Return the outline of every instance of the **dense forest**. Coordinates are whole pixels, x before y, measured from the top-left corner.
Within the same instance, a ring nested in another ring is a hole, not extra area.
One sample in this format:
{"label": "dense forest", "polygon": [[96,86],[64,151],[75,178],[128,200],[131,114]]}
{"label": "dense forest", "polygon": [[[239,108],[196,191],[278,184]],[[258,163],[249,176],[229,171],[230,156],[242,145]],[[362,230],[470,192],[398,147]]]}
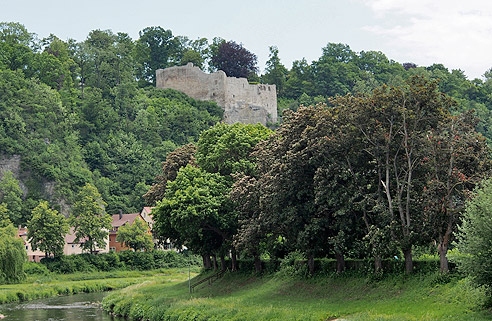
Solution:
{"label": "dense forest", "polygon": [[[372,51],[353,52],[346,44],[328,43],[318,60],[309,62],[304,59],[296,60],[289,69],[280,62],[278,47],[272,46],[264,72],[259,72],[255,55],[236,42],[218,38],[192,40],[185,36],[173,35],[172,31],[159,27],[149,27],[140,31],[138,40],[132,39],[125,33],[114,33],[110,30],[91,30],[84,41],[62,40],[53,35],[41,40],[20,23],[0,22],[0,158],[5,164],[19,154],[21,161],[20,172],[5,176],[0,185],[1,202],[10,203],[11,219],[17,224],[25,224],[39,200],[46,200],[66,214],[75,194],[87,183],[95,185],[107,203],[107,213],[136,212],[146,203],[142,197],[150,188],[168,154],[180,146],[198,141],[201,133],[221,120],[223,110],[214,103],[196,101],[176,91],[155,89],[155,69],[192,62],[206,71],[229,68],[228,75],[248,77],[249,81],[277,84],[279,116],[285,110],[296,111],[299,107],[324,103],[333,107],[331,97],[368,94],[381,85],[400,86],[413,76],[419,75],[430,81],[437,80],[438,90],[458,101],[450,107],[451,114],[474,109],[479,120],[475,127],[487,140],[491,140],[492,73],[485,70],[484,79],[468,80],[461,70],[449,70],[440,63],[425,67],[393,61],[380,52]],[[235,59],[241,62],[231,66],[226,64]],[[240,52],[244,62],[232,54]],[[280,124],[270,124],[275,128]]]}

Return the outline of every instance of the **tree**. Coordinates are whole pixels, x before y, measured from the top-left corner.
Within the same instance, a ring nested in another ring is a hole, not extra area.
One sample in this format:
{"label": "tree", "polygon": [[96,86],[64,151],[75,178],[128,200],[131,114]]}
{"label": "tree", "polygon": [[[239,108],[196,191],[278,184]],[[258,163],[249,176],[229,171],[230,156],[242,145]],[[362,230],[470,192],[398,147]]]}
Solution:
{"label": "tree", "polygon": [[23,241],[21,238],[17,237],[16,229],[11,224],[0,227],[0,283],[13,283],[18,282],[25,278],[25,274],[23,270],[24,263],[27,259]]}
{"label": "tree", "polygon": [[425,204],[424,210],[427,215],[426,221],[429,225],[428,228],[437,242],[440,259],[440,270],[444,273],[448,273],[447,251],[463,212],[465,205],[473,190],[483,178],[487,177],[491,168],[491,151],[487,145],[484,137],[477,133],[474,129],[478,121],[469,111],[468,113],[448,117],[436,128],[432,130],[427,137],[429,156],[423,160],[428,167],[428,181],[424,189],[423,195]]}
{"label": "tree", "polygon": [[0,203],[0,227],[5,227],[11,224],[13,223],[10,220],[7,207],[5,203]]}
{"label": "tree", "polygon": [[[323,136],[327,133],[314,130],[320,118],[331,115],[326,106],[315,107],[303,107],[296,112],[284,113],[284,121],[275,133],[266,140],[258,144],[252,156],[257,158],[257,164],[255,176],[257,180],[250,178],[243,179],[244,185],[239,180],[234,187],[232,197],[238,201],[240,189],[244,189],[245,197],[252,197],[251,204],[239,200],[242,222],[239,233],[247,242],[252,241],[265,230],[273,238],[281,237],[286,240],[289,250],[299,250],[305,253],[308,258],[309,272],[314,273],[314,256],[327,253],[327,235],[331,217],[317,210],[315,197],[314,180],[318,165],[314,158],[314,150],[310,143],[318,140],[314,136]],[[261,189],[259,195],[254,192],[255,185]],[[244,225],[249,222],[255,224],[250,227]],[[254,209],[256,202],[259,209]],[[255,229],[262,232],[256,234]]]}
{"label": "tree", "polygon": [[148,205],[153,205],[164,198],[167,183],[175,179],[180,168],[190,165],[195,166],[195,157],[196,147],[192,144],[188,144],[174,150],[174,151],[168,154],[165,162],[162,162],[162,174],[155,177],[155,182],[143,197],[146,201]]}
{"label": "tree", "polygon": [[230,175],[235,173],[240,172],[250,175],[254,169],[255,164],[254,159],[250,158],[250,154],[257,143],[268,138],[273,132],[260,124],[255,125],[236,123],[231,125],[223,123],[219,123],[202,133],[198,142],[196,156],[198,165],[203,169],[211,173],[219,173],[220,175],[230,177]]}
{"label": "tree", "polygon": [[34,55],[33,51],[36,47],[35,40],[35,35],[31,33],[21,24],[13,22],[0,22],[0,67],[6,68],[14,71],[17,70],[23,70],[29,73],[29,68]]}
{"label": "tree", "polygon": [[269,58],[266,63],[265,74],[261,78],[263,83],[272,84],[276,84],[277,94],[282,95],[284,90],[285,85],[287,78],[288,71],[286,67],[280,62],[280,58],[278,57],[279,49],[275,46],[270,46],[269,49],[270,51]]}
{"label": "tree", "polygon": [[19,185],[19,181],[15,179],[11,171],[6,171],[3,176],[0,180],[0,201],[6,204],[8,211],[10,219],[15,226],[25,224],[27,220],[22,217],[22,199],[23,193]]}
{"label": "tree", "polygon": [[139,32],[139,38],[136,42],[135,53],[136,62],[139,64],[138,69],[138,75],[140,79],[155,83],[155,73],[157,69],[170,67],[175,63],[173,57],[176,57],[180,47],[179,39],[174,37],[171,30],[166,30],[161,27],[148,27]]}
{"label": "tree", "polygon": [[148,224],[138,217],[132,224],[125,224],[119,228],[117,234],[116,241],[120,242],[126,246],[136,251],[149,251],[153,249],[154,244],[152,240],[152,236],[149,232],[149,228]]}
{"label": "tree", "polygon": [[427,133],[444,119],[445,112],[453,106],[453,101],[448,97],[438,92],[436,82],[430,82],[421,77],[412,77],[408,81],[406,86],[389,88],[384,86],[374,92],[373,96],[354,98],[349,96],[336,98],[332,103],[354,109],[352,124],[359,132],[363,138],[364,150],[371,158],[376,167],[373,173],[375,182],[380,186],[378,199],[388,216],[392,226],[392,234],[394,241],[398,243],[405,257],[406,272],[410,273],[413,269],[412,256],[412,248],[414,244],[429,241],[424,233],[423,206],[421,198],[425,181],[423,162],[426,155],[425,150],[421,148],[426,144]]}
{"label": "tree", "polygon": [[66,218],[55,210],[48,208],[48,202],[44,201],[40,201],[37,207],[32,212],[32,216],[27,226],[28,230],[28,238],[33,249],[39,249],[45,253],[45,257],[49,257],[51,254],[57,256],[62,255],[65,243],[65,237],[69,230],[69,226]]}
{"label": "tree", "polygon": [[492,283],[492,249],[489,244],[492,239],[492,216],[489,214],[492,213],[492,180],[488,179],[481,184],[480,188],[476,189],[471,200],[467,202],[461,224],[458,228],[457,239],[457,247],[459,252],[463,254],[458,257],[459,268],[472,278],[473,281],[480,286],[484,286],[488,293],[492,293],[492,289],[490,286]]}
{"label": "tree", "polygon": [[227,76],[231,77],[246,78],[250,77],[253,73],[255,76],[258,71],[257,64],[257,59],[256,55],[252,53],[242,46],[242,44],[238,44],[233,41],[228,41],[226,42],[222,42],[218,48],[217,52],[211,57],[210,65],[217,70],[221,70],[225,72]]}
{"label": "tree", "polygon": [[92,255],[96,252],[97,247],[104,247],[106,244],[106,239],[108,235],[108,232],[111,227],[112,217],[105,212],[106,204],[99,193],[96,187],[88,183],[87,183],[76,196],[76,199],[72,206],[72,212],[69,221],[74,228],[76,238],[74,242],[80,242],[82,243],[81,247],[85,250],[89,250]]}
{"label": "tree", "polygon": [[162,238],[170,237],[177,244],[183,245],[195,252],[205,256],[217,253],[226,249],[234,231],[235,214],[232,208],[232,204],[227,198],[229,187],[224,177],[216,173],[208,173],[201,169],[187,164],[187,166],[179,170],[175,180],[168,183],[164,199],[158,203],[156,209],[153,210],[156,230]]}

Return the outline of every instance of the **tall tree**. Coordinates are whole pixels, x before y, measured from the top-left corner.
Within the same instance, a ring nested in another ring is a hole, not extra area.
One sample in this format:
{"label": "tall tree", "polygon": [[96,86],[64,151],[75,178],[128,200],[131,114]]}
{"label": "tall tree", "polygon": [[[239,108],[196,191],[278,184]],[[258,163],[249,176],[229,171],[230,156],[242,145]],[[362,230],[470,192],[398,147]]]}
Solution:
{"label": "tall tree", "polygon": [[427,215],[428,228],[437,242],[440,259],[441,272],[449,272],[447,256],[447,251],[463,212],[466,202],[479,182],[490,174],[491,164],[491,152],[484,138],[474,130],[478,120],[469,112],[457,116],[449,117],[436,128],[431,130],[427,137],[429,156],[424,158],[424,162],[429,168],[427,176],[428,181],[424,189],[423,195],[425,204],[424,210]]}
{"label": "tall tree", "polygon": [[165,162],[162,162],[162,174],[155,177],[155,183],[151,187],[146,194],[143,195],[148,205],[153,205],[164,198],[166,187],[168,182],[175,180],[179,169],[188,165],[195,166],[195,157],[196,147],[192,144],[188,144],[174,150],[174,151],[168,154]]}
{"label": "tall tree", "polygon": [[216,70],[221,70],[225,72],[227,76],[232,77],[248,78],[254,75],[258,72],[256,55],[252,53],[242,46],[242,44],[238,44],[233,41],[229,41],[223,42],[219,45],[217,52],[214,52],[212,58],[211,56],[210,65]]}
{"label": "tall tree", "polygon": [[13,22],[0,22],[0,66],[12,70],[22,70],[29,74],[30,72],[30,65],[34,56],[34,52],[37,47],[34,34],[29,32],[22,24]]}
{"label": "tall tree", "polygon": [[241,172],[250,175],[254,168],[255,164],[254,159],[250,158],[250,154],[257,143],[267,138],[273,132],[260,124],[255,125],[238,123],[230,125],[222,123],[219,123],[201,134],[197,146],[198,146],[196,156],[198,165],[206,171],[213,173],[218,173],[223,176],[229,176],[234,173]]}
{"label": "tall tree", "polygon": [[[313,160],[313,150],[308,146],[312,138],[311,134],[317,134],[312,129],[316,127],[319,114],[323,114],[323,107],[300,108],[297,112],[284,114],[284,122],[276,132],[266,141],[259,143],[253,155],[258,158],[257,167],[258,186],[261,186],[261,195],[258,202],[262,212],[260,216],[260,221],[256,224],[270,228],[269,233],[276,237],[283,237],[287,242],[290,250],[299,250],[305,253],[308,258],[308,263],[311,274],[314,270],[314,256],[326,253],[325,248],[327,239],[323,237],[329,225],[329,218],[317,211],[315,202],[314,179],[317,164]],[[247,233],[243,225],[241,234]],[[254,220],[256,215],[256,211],[252,211]]]}
{"label": "tall tree", "polygon": [[111,227],[112,217],[106,213],[105,208],[106,204],[99,193],[96,187],[90,184],[86,184],[77,195],[75,201],[72,206],[72,212],[70,218],[70,223],[74,228],[76,238],[74,242],[80,242],[82,243],[81,247],[86,250],[89,250],[91,254],[95,253],[98,247],[104,247],[106,244],[106,239],[108,236],[108,232]]}
{"label": "tall tree", "polygon": [[277,94],[282,96],[287,78],[288,70],[280,61],[278,48],[275,46],[270,46],[269,49],[270,51],[269,58],[266,63],[266,67],[264,75],[263,74],[261,78],[263,83],[272,84],[276,84]]}
{"label": "tall tree", "polygon": [[334,104],[354,108],[356,116],[353,121],[353,126],[358,129],[364,140],[364,152],[370,155],[376,165],[375,178],[381,186],[381,200],[386,200],[382,204],[393,225],[393,235],[404,255],[405,259],[406,272],[410,273],[413,269],[412,256],[412,246],[420,242],[426,242],[423,232],[423,204],[419,200],[425,184],[422,162],[425,156],[425,152],[421,147],[425,145],[427,132],[438,125],[444,118],[445,112],[453,106],[452,100],[437,91],[437,83],[428,81],[421,77],[412,77],[405,87],[384,87],[374,91],[373,96],[357,99],[349,97],[341,97],[334,100]]}
{"label": "tall tree", "polygon": [[136,42],[135,54],[135,58],[139,66],[138,71],[138,75],[140,79],[151,82],[155,84],[155,73],[158,68],[166,68],[175,64],[174,57],[176,57],[180,47],[179,39],[174,37],[171,30],[166,30],[161,27],[148,27],[139,32],[139,38]]}
{"label": "tall tree", "polygon": [[161,237],[168,237],[177,236],[177,243],[182,244],[194,251],[203,255],[217,254],[227,242],[231,235],[231,228],[234,224],[235,218],[231,202],[226,198],[229,188],[225,179],[216,173],[208,173],[197,167],[188,165],[179,170],[175,180],[168,183],[164,199],[157,204],[157,208],[153,210],[156,230],[165,233],[172,229],[177,234],[171,235],[161,235]]}
{"label": "tall tree", "polygon": [[33,249],[39,249],[45,253],[45,257],[49,257],[51,254],[55,256],[62,255],[65,243],[65,236],[69,230],[67,219],[57,211],[49,208],[47,201],[41,201],[36,208],[32,211],[32,216],[27,225],[28,231],[28,238]]}

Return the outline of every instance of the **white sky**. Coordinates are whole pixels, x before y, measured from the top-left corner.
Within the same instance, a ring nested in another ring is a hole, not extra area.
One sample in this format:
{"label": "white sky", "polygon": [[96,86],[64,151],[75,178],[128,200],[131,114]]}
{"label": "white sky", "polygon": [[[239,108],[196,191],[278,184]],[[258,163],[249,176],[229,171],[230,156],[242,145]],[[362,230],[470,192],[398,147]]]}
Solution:
{"label": "white sky", "polygon": [[18,21],[42,39],[52,33],[64,40],[71,38],[81,41],[85,40],[90,31],[96,29],[110,29],[114,32],[126,32],[134,39],[138,39],[138,32],[146,27],[157,26],[172,30],[173,34],[187,36],[191,39],[205,37],[210,40],[217,36],[240,43],[258,56],[260,69],[264,68],[270,44],[278,46],[281,60],[290,69],[293,60],[305,58],[310,62],[321,56],[321,48],[330,42],[347,44],[355,51],[381,50],[389,58],[402,63],[411,62],[421,66],[427,66],[433,63],[441,63],[450,69],[462,69],[470,79],[481,77],[485,71],[492,67],[492,1],[478,0],[289,0],[199,0],[178,1],[158,0],[87,0],[83,1],[63,0],[0,0],[0,21]]}

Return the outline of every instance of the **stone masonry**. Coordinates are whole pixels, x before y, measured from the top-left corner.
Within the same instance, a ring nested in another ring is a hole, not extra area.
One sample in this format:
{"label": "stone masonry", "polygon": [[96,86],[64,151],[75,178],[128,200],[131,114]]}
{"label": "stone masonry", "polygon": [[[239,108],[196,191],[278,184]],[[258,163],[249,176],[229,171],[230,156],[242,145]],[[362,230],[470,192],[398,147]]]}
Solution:
{"label": "stone masonry", "polygon": [[238,122],[242,123],[253,124],[260,123],[264,125],[268,122],[277,122],[277,107],[276,86],[260,84],[256,85],[249,84],[246,78],[227,77],[223,71],[218,71],[211,74],[204,73],[200,68],[196,67],[190,62],[185,66],[179,66],[156,70],[156,87],[163,89],[170,88],[180,91],[197,100],[214,101],[224,109],[224,122],[230,124]]}

